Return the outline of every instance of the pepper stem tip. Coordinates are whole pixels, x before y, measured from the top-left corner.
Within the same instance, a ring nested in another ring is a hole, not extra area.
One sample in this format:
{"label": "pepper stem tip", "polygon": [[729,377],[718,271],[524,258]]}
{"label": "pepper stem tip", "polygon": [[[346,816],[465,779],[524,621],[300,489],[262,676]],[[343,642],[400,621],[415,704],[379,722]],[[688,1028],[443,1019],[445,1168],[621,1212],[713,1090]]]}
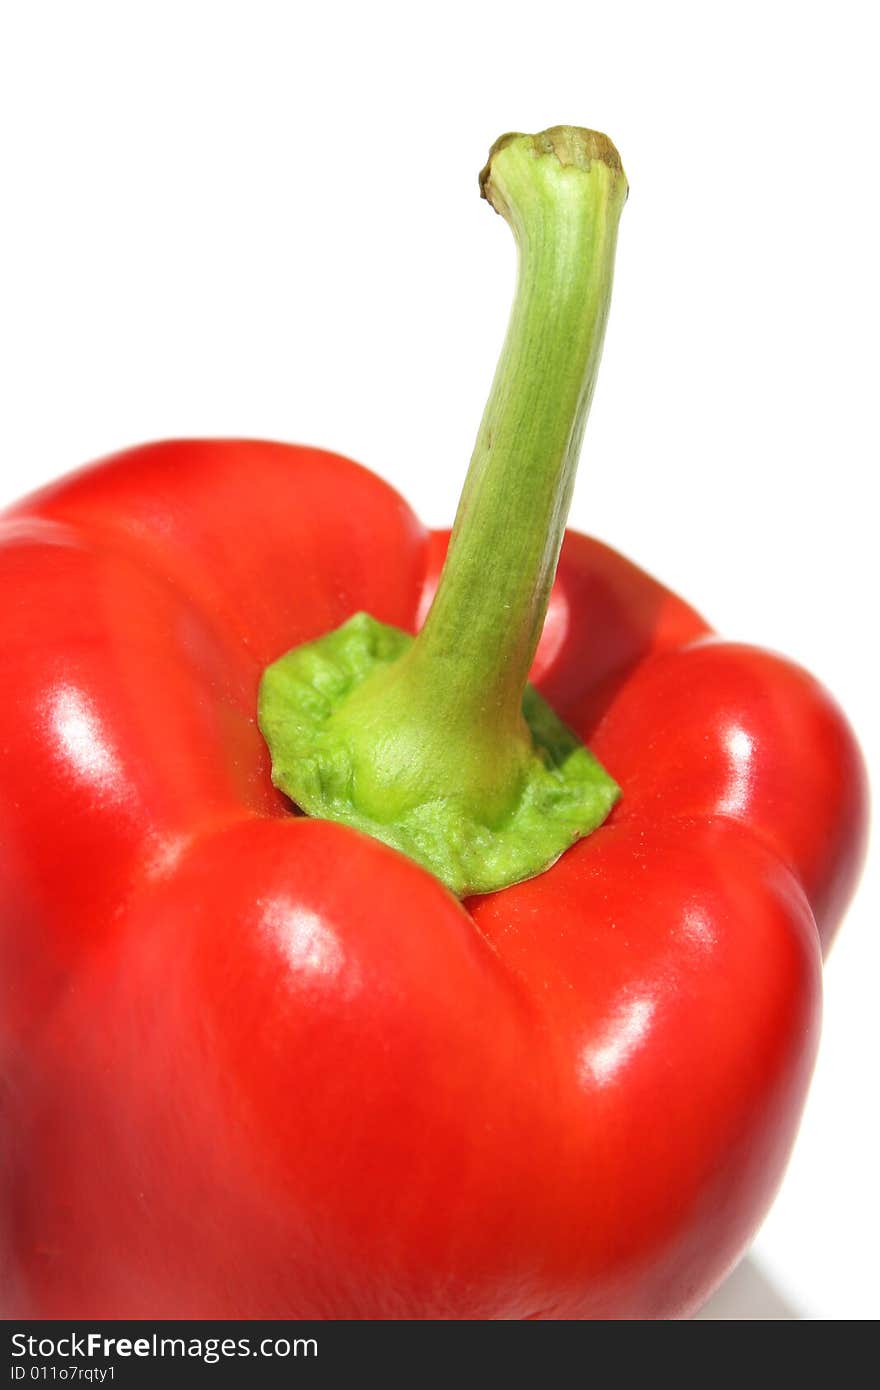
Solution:
{"label": "pepper stem tip", "polygon": [[620,156],[615,144],[604,133],[580,127],[559,125],[533,135],[512,132],[504,134],[493,143],[486,162],[479,175],[480,193],[498,212],[505,216],[505,200],[496,187],[493,178],[495,160],[502,152],[513,146],[518,146],[536,158],[553,157],[561,168],[573,167],[587,173],[595,161],[603,163],[614,174],[619,176],[629,191]]}

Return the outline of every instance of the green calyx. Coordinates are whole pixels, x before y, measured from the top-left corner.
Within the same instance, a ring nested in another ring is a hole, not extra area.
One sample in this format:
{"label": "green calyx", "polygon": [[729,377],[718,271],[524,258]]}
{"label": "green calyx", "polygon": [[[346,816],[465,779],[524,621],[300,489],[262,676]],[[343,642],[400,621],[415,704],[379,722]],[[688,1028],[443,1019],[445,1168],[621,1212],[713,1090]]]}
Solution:
{"label": "green calyx", "polygon": [[258,722],[272,753],[272,779],[303,811],[361,828],[417,860],[460,896],[499,889],[546,870],[572,843],[601,825],[619,794],[618,786],[527,682],[546,612],[566,520],[582,436],[596,376],[610,297],[617,222],[628,191],[618,155],[604,135],[560,126],[537,136],[506,135],[494,146],[480,180],[483,194],[511,225],[519,248],[519,276],[512,317],[468,472],[440,584],[425,625],[416,638],[360,614],[330,634],[294,649],[266,669],[260,691]]}
{"label": "green calyx", "polygon": [[[460,896],[490,891],[531,876],[552,864],[568,846],[603,822],[619,794],[619,788],[531,685],[526,687],[521,706],[527,733],[517,796],[491,823],[478,793],[482,780],[497,791],[491,749],[474,778],[458,780],[452,771],[439,786],[426,776],[420,782],[418,757],[412,757],[410,739],[404,734],[401,748],[393,735],[408,724],[406,681],[394,680],[397,666],[412,652],[416,639],[361,612],[327,635],[290,651],[266,670],[261,691],[260,724],[273,755],[273,781],[305,809],[366,831],[421,863]],[[361,718],[359,692],[380,718],[386,737]],[[414,721],[415,743],[420,739],[418,721]]]}

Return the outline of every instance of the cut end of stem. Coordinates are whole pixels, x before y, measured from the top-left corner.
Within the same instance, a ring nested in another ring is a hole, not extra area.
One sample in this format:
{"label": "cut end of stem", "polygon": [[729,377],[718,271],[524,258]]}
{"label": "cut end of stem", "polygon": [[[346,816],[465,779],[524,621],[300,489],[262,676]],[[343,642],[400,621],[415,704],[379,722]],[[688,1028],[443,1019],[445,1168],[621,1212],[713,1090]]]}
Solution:
{"label": "cut end of stem", "polygon": [[595,161],[602,163],[628,187],[619,153],[610,138],[603,133],[579,127],[559,125],[534,135],[512,132],[501,136],[491,147],[487,161],[479,176],[480,194],[499,212],[504,215],[504,199],[496,189],[493,180],[493,170],[496,158],[504,151],[517,147],[533,157],[554,160],[562,168],[573,167],[587,173]]}

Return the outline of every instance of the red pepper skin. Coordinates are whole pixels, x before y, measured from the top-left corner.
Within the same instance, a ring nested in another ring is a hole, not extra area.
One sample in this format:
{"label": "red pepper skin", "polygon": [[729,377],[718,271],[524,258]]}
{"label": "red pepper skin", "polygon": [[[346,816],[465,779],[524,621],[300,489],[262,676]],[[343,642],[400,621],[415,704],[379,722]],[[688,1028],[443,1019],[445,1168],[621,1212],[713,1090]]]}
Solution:
{"label": "red pepper skin", "polygon": [[866,789],[860,754],[839,709],[807,674],[781,657],[715,639],[694,610],[609,548],[569,532],[533,674],[542,691],[620,782],[624,794],[607,823],[535,880],[461,904],[419,866],[348,827],[297,816],[270,783],[268,754],[255,725],[257,684],[265,664],[361,610],[413,629],[435,582],[447,536],[428,536],[396,493],[362,468],[321,451],[250,442],[204,441],[145,446],[83,471],[18,505],[1,528],[0,950],[3,990],[0,1278],[6,1318],[663,1318],[688,1316],[744,1250],[778,1185],[798,1124],[820,1027],[821,938],[829,940],[854,885],[865,839]]}

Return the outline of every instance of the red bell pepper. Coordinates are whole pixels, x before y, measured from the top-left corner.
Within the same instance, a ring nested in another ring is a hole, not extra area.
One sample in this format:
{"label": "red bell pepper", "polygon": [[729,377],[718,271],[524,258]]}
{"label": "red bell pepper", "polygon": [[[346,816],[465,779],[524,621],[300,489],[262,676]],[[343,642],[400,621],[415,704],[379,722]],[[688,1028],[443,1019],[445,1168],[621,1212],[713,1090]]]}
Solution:
{"label": "red bell pepper", "polygon": [[354,463],[314,449],[241,441],[176,442],[138,448],[85,469],[19,504],[2,521],[0,883],[3,992],[0,1280],[5,1317],[668,1318],[696,1309],[742,1252],[778,1186],[797,1126],[819,1035],[820,959],[854,886],[864,842],[866,784],[858,749],[839,708],[809,675],[779,656],[719,640],[691,607],[604,544],[568,532],[553,579],[609,299],[616,224],[627,189],[616,153],[604,138],[566,129],[498,142],[483,190],[514,227],[522,257],[515,310],[438,590],[448,536],[428,534],[393,490]]}

